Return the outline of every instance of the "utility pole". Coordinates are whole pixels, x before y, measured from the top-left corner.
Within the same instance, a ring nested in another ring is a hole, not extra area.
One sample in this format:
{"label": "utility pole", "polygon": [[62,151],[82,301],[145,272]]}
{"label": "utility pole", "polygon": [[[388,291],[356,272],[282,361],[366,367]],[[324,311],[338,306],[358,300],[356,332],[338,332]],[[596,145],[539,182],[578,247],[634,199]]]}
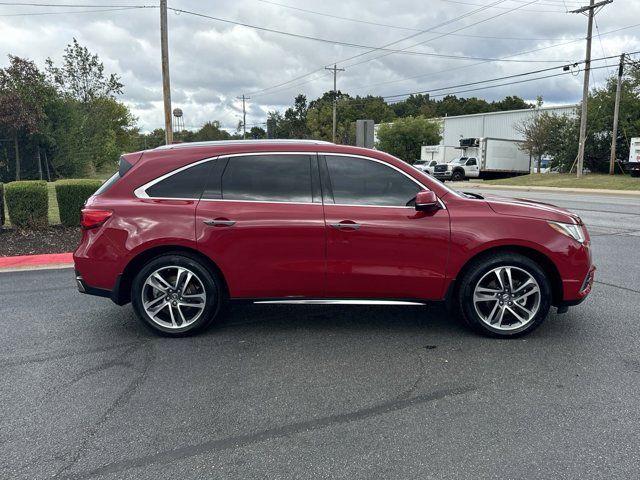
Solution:
{"label": "utility pole", "polygon": [[591,61],[591,50],[593,22],[595,10],[607,4],[612,3],[613,0],[603,0],[597,3],[593,0],[590,0],[590,4],[572,11],[569,13],[583,13],[588,12],[588,20],[587,39],[585,65],[582,106],[579,142],[579,148],[577,160],[577,177],[581,178],[583,173],[584,155],[586,138],[587,116],[587,106],[589,90],[589,84]]}
{"label": "utility pole", "polygon": [[160,17],[161,39],[162,74],[163,89],[164,109],[165,139],[165,144],[172,144],[173,140],[171,101],[170,79],[169,68],[168,45],[167,14],[167,0],[160,0]]}
{"label": "utility pole", "polygon": [[620,57],[619,69],[618,74],[615,101],[613,124],[611,149],[609,174],[614,176],[615,170],[616,152],[619,111],[619,107],[621,95],[621,89],[625,58],[625,52]]}
{"label": "utility pole", "polygon": [[235,97],[242,100],[243,118],[243,123],[242,121],[243,129],[243,139],[246,139],[246,100],[250,100],[250,97],[245,97],[244,93],[241,97]]}
{"label": "utility pole", "polygon": [[334,81],[333,92],[334,96],[333,101],[333,120],[332,135],[333,143],[337,142],[336,141],[337,115],[337,71],[346,71],[343,68],[339,69],[337,68],[337,64],[334,64],[334,67],[325,67],[325,70],[333,71],[333,77]]}

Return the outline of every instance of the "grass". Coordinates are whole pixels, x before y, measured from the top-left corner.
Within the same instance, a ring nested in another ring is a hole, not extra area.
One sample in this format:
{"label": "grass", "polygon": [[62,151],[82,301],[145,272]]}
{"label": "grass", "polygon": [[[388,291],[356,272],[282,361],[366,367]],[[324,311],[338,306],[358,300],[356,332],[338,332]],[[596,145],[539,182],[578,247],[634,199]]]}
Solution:
{"label": "grass", "polygon": [[640,191],[640,178],[635,178],[625,175],[588,174],[579,179],[575,175],[565,174],[532,174],[505,179],[485,181],[484,183],[494,185],[529,186],[540,187],[558,187],[575,188],[598,189],[625,190],[635,190]]}

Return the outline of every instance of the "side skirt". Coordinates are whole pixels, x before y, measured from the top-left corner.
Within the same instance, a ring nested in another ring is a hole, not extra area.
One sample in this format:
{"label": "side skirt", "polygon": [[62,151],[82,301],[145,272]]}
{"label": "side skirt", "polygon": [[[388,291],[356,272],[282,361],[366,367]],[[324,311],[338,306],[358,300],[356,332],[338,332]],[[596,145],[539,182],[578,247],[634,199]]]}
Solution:
{"label": "side skirt", "polygon": [[356,299],[281,299],[277,300],[254,300],[253,304],[289,304],[312,305],[403,305],[408,306],[425,305],[428,303],[426,302],[399,300],[378,300]]}

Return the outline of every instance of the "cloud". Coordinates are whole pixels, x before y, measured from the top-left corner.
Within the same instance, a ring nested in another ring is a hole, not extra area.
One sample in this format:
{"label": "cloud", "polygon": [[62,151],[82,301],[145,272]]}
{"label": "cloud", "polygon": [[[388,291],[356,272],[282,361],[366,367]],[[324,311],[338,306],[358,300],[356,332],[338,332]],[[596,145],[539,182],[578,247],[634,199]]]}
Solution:
{"label": "cloud", "polygon": [[[247,124],[263,123],[269,110],[286,108],[300,92],[313,99],[332,88],[332,76],[322,68],[335,62],[347,70],[338,74],[338,89],[354,95],[389,95],[440,88],[545,68],[555,63],[493,62],[398,54],[386,55],[379,51],[362,55],[366,50],[288,37],[185,14],[169,13],[169,35],[173,107],[183,108],[186,126],[196,128],[209,120],[219,120],[225,128],[235,129],[242,113],[237,97],[244,93],[253,98],[248,102]],[[367,2],[352,0],[295,3],[291,0],[273,0],[281,3],[333,15],[389,25],[384,27],[311,14],[256,0],[220,1],[170,0],[171,7],[305,35],[367,45],[381,46],[420,32],[405,29],[430,29],[451,35],[429,32],[391,46],[432,53],[485,58],[512,58],[530,61],[579,61],[584,57],[585,16],[565,13],[562,2],[546,2],[529,6],[511,1],[498,5],[511,10],[520,4],[520,11],[488,8],[445,25],[441,24],[480,8],[446,0],[418,3],[413,0],[371,0]],[[121,75],[125,88],[122,100],[129,106],[144,130],[156,129],[163,123],[159,36],[159,11],[154,8],[111,12],[9,17],[1,15],[74,10],[68,7],[54,8],[0,5],[0,67],[7,64],[6,53],[27,57],[42,65],[48,56],[60,62],[64,48],[74,37],[100,56],[107,70]],[[639,26],[599,37],[603,33],[632,25],[640,15],[640,2],[615,2],[598,13],[593,46],[594,58],[639,49],[640,30]],[[575,103],[581,96],[581,76],[565,76],[463,94],[492,100],[515,94],[530,100],[542,95],[548,103]],[[609,59],[607,70],[594,70],[592,85],[602,84],[615,70],[617,59]],[[304,77],[279,88],[266,89],[297,77]]]}

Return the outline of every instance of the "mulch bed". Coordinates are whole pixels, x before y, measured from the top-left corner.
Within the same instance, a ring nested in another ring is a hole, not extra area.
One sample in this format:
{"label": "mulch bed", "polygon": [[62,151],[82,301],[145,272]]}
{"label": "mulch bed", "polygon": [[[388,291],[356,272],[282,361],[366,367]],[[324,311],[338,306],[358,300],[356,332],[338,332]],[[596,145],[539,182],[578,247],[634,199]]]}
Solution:
{"label": "mulch bed", "polygon": [[81,231],[80,227],[72,227],[53,226],[42,230],[19,230],[11,228],[0,228],[0,257],[23,255],[73,252],[77,247],[81,238]]}

